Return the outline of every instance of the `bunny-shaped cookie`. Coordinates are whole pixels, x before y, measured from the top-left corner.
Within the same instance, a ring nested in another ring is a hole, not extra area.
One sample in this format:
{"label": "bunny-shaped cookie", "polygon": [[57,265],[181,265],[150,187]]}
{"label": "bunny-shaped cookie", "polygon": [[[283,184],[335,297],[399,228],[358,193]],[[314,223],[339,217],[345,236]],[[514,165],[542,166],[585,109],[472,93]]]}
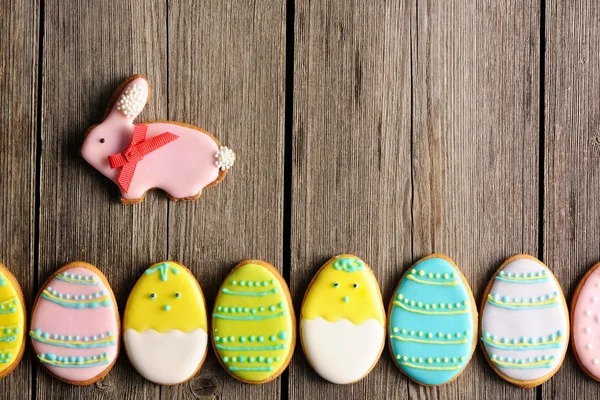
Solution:
{"label": "bunny-shaped cookie", "polygon": [[130,204],[141,202],[149,189],[159,188],[166,192],[172,200],[194,200],[199,197],[203,189],[217,184],[223,179],[235,160],[235,152],[221,145],[214,136],[197,127],[183,123],[168,121],[154,121],[136,125],[132,122],[142,110],[149,96],[149,84],[142,75],[133,75],[121,84],[111,99],[102,123],[92,126],[88,131],[80,153],[85,160],[104,175],[119,185],[121,192],[121,203]]}

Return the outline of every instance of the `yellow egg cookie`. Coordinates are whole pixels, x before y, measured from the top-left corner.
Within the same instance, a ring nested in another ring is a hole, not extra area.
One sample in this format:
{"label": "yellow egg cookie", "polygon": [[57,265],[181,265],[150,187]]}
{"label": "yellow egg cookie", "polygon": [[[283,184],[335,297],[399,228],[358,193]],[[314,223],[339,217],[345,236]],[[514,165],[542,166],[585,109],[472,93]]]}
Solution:
{"label": "yellow egg cookie", "polygon": [[342,254],[331,259],[318,271],[308,288],[301,308],[300,331],[303,349],[313,369],[326,380],[339,384],[351,383],[360,380],[369,373],[379,359],[385,343],[385,313],[378,284],[373,273],[364,261],[354,255]]}
{"label": "yellow egg cookie", "polygon": [[25,329],[25,309],[23,295],[20,287],[16,279],[8,270],[4,265],[0,264],[0,378],[6,376],[16,368],[23,356],[25,345],[24,335]]}
{"label": "yellow egg cookie", "polygon": [[142,376],[155,383],[165,385],[172,385],[184,382],[194,376],[205,360],[207,347],[207,320],[205,300],[199,284],[190,271],[181,264],[171,261],[164,261],[154,264],[148,268],[136,283],[127,302],[123,323],[125,347],[130,361]]}

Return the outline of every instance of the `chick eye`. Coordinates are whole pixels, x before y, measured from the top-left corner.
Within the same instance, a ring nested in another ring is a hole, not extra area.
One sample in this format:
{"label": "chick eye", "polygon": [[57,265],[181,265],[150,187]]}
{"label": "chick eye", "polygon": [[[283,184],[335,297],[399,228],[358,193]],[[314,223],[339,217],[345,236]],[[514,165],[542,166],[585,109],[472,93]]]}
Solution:
{"label": "chick eye", "polygon": [[105,141],[104,137],[103,139],[102,137],[100,140],[100,143],[104,143]]}
{"label": "chick eye", "polygon": [[155,293],[151,293],[150,296],[151,299],[155,299],[156,298],[156,294]]}
{"label": "chick eye", "polygon": [[177,298],[181,298],[179,297],[181,296],[179,292],[177,292],[176,294],[175,292],[175,297]]}
{"label": "chick eye", "polygon": [[339,285],[338,281],[337,283],[336,281],[333,285],[333,287],[337,288]]}
{"label": "chick eye", "polygon": [[354,283],[353,286],[354,288],[358,288],[358,283]]}

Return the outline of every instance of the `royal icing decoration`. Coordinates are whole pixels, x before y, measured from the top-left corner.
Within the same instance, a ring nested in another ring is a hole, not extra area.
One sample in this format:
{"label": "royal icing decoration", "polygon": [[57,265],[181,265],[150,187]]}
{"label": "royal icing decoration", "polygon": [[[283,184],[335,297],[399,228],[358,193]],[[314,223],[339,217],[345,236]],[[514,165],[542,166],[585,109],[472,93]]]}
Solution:
{"label": "royal icing decoration", "polygon": [[25,311],[24,306],[21,300],[21,289],[17,286],[17,282],[13,275],[0,263],[0,377],[7,375],[16,367],[23,355],[24,337]]}
{"label": "royal icing decoration", "polygon": [[385,313],[378,284],[371,270],[362,260],[352,255],[340,255],[330,260],[320,269],[311,283],[304,299],[301,309],[301,338],[304,351],[311,365],[320,376],[333,383],[342,384],[354,382],[366,376],[377,362],[383,349],[385,337]]}
{"label": "royal icing decoration", "polygon": [[600,330],[600,263],[594,266],[582,280],[579,285],[577,290],[578,294],[574,299],[574,303],[572,307],[572,336],[573,348],[577,356],[578,361],[582,368],[593,378],[600,381],[600,335],[597,334]]}
{"label": "royal icing decoration", "polygon": [[273,379],[283,372],[293,353],[295,342],[295,319],[287,287],[276,269],[269,264],[259,261],[244,261],[231,272],[219,290],[212,317],[213,344],[222,364],[231,375],[243,381],[251,383],[262,383]]}
{"label": "royal icing decoration", "polygon": [[389,309],[388,326],[389,343],[395,361],[399,368],[413,380],[426,385],[440,385],[448,382],[457,377],[466,366],[474,350],[477,337],[476,327],[477,312],[473,307],[474,302],[471,291],[454,263],[445,256],[432,255],[418,261],[402,278],[395,292]]}
{"label": "royal icing decoration", "polygon": [[167,261],[155,264],[148,268],[135,285],[128,299],[123,319],[124,342],[130,361],[140,374],[154,383],[168,385],[180,383],[189,379],[198,371],[205,359],[208,339],[207,330],[207,319],[204,296],[194,276],[183,265],[173,262]]}
{"label": "royal icing decoration", "polygon": [[134,83],[126,88],[119,97],[115,106],[116,110],[120,111],[125,117],[134,118],[141,112],[146,102],[147,95],[142,88],[140,84]]}
{"label": "royal icing decoration", "polygon": [[113,365],[119,352],[119,317],[114,296],[100,271],[90,264],[82,262],[74,262],[60,269],[39,293],[35,303],[32,317],[30,335],[37,358],[52,374],[60,379],[77,384],[90,384],[104,376]]}
{"label": "royal icing decoration", "polygon": [[119,185],[123,203],[133,203],[142,201],[146,191],[155,188],[163,189],[172,199],[196,199],[201,193],[202,189],[214,185],[222,180],[235,161],[235,152],[223,146],[210,134],[191,125],[174,122],[150,122],[135,125],[133,121],[141,111],[148,97],[149,87],[145,78],[137,75],[125,81],[123,90],[118,99],[109,109],[103,122],[89,130],[81,150],[81,154],[85,160],[104,175]]}
{"label": "royal icing decoration", "polygon": [[569,326],[568,313],[561,289],[550,270],[542,263],[531,256],[514,256],[506,261],[495,276],[489,292],[485,299],[482,309],[480,337],[490,362],[503,378],[527,388],[526,382],[542,380],[538,384],[550,378],[558,369],[568,346]]}
{"label": "royal icing decoration", "polygon": [[224,146],[221,146],[215,155],[216,160],[215,165],[222,170],[226,170],[232,167],[235,161],[235,153],[230,149]]}

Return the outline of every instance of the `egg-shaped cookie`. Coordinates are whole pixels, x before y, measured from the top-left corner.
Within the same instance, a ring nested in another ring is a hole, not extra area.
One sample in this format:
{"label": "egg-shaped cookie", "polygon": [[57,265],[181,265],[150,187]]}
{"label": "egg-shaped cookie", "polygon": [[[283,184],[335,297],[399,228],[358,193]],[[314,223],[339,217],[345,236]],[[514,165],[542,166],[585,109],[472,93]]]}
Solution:
{"label": "egg-shaped cookie", "polygon": [[568,309],[560,285],[550,270],[540,261],[528,255],[516,255],[506,260],[497,271],[486,288],[481,306],[480,337],[485,355],[493,369],[504,379],[518,386],[528,388],[537,386],[549,379],[558,371],[564,358],[569,340],[569,318]]}
{"label": "egg-shaped cookie", "polygon": [[173,385],[184,382],[194,376],[205,360],[208,342],[206,306],[204,297],[199,284],[190,271],[181,264],[171,261],[164,261],[152,265],[140,277],[129,296],[125,310],[123,324],[124,345],[129,359],[138,372],[147,379],[160,385]]}
{"label": "egg-shaped cookie", "polygon": [[119,352],[120,320],[114,295],[110,286],[104,275],[94,266],[86,262],[76,261],[62,267],[44,283],[35,300],[32,312],[30,334],[34,350],[40,363],[56,378],[75,385],[87,385],[96,382],[108,373],[116,361]]}
{"label": "egg-shaped cookie", "polygon": [[25,327],[25,308],[22,290],[17,280],[5,266],[0,263],[0,378],[6,376],[16,368],[23,356],[25,345],[24,335]]}
{"label": "egg-shaped cookie", "polygon": [[243,382],[255,384],[263,383],[274,379],[282,373],[290,362],[295,347],[295,316],[287,284],[279,273],[271,264],[256,260],[244,260],[233,269],[222,284],[215,302],[212,318],[212,342],[219,361],[229,374]]}
{"label": "egg-shaped cookie", "polygon": [[600,382],[600,263],[596,263],[581,280],[575,291],[572,301],[571,314],[573,351],[580,366],[590,377]]}
{"label": "egg-shaped cookie", "polygon": [[400,280],[388,309],[388,325],[389,345],[396,365],[410,378],[420,384],[430,386],[441,385],[449,382],[458,377],[467,365],[474,351],[477,341],[477,313],[475,301],[467,281],[451,259],[441,254],[433,254],[419,260]]}
{"label": "egg-shaped cookie", "polygon": [[301,309],[300,332],[303,350],[310,364],[319,375],[332,383],[341,384],[356,382],[368,374],[378,361],[385,343],[385,313],[379,287],[372,271],[364,261],[354,255],[342,254],[331,259],[324,264],[312,280],[305,294]]}

